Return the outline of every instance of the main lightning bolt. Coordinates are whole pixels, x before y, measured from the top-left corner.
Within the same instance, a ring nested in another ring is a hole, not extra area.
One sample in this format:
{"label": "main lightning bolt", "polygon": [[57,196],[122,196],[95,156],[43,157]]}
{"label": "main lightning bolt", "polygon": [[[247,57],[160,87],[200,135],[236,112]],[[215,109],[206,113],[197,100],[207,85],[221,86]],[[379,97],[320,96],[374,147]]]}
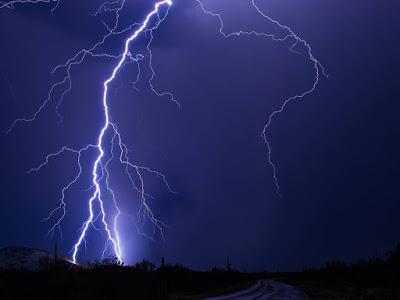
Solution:
{"label": "main lightning bolt", "polygon": [[[156,3],[153,10],[148,14],[145,20],[139,28],[126,40],[124,50],[118,63],[113,70],[111,75],[103,84],[104,88],[103,95],[103,105],[104,109],[105,123],[99,134],[97,146],[99,150],[99,154],[94,164],[92,173],[93,177],[93,185],[95,186],[95,190],[92,196],[89,200],[89,217],[85,222],[78,240],[74,246],[73,254],[72,256],[73,262],[76,262],[79,249],[85,237],[90,224],[92,224],[94,216],[93,207],[93,202],[97,199],[100,205],[102,218],[103,223],[108,236],[108,240],[112,242],[114,250],[119,262],[122,262],[122,257],[119,234],[117,229],[118,219],[121,211],[117,208],[118,212],[114,220],[114,229],[115,239],[112,235],[106,220],[106,214],[104,208],[104,204],[102,200],[102,190],[99,183],[99,167],[104,155],[103,142],[104,136],[107,131],[111,127],[118,136],[120,142],[120,135],[116,127],[111,123],[109,114],[108,99],[109,84],[113,81],[127,59],[131,42],[135,40],[148,26],[151,19],[154,15],[159,13],[159,8],[164,5],[172,5],[171,0],[165,0]],[[111,194],[115,200],[114,193]],[[109,178],[108,171],[106,177]]]}
{"label": "main lightning bolt", "polygon": [[[152,169],[132,163],[129,159],[129,149],[123,141],[117,126],[111,119],[109,107],[109,87],[123,67],[127,64],[134,62],[138,65],[138,74],[135,83],[139,82],[140,72],[140,62],[145,56],[138,53],[134,58],[130,51],[131,44],[143,33],[150,33],[150,38],[146,47],[149,57],[149,66],[151,73],[149,84],[151,91],[159,97],[168,96],[170,100],[179,105],[172,93],[157,91],[153,83],[155,76],[155,71],[152,64],[151,44],[153,40],[153,32],[164,21],[168,14],[168,9],[172,4],[172,0],[165,0],[156,2],[152,10],[147,15],[142,23],[134,23],[122,29],[118,29],[120,12],[124,7],[126,0],[104,3],[95,13],[95,15],[105,12],[115,12],[115,22],[111,27],[104,23],[108,33],[89,48],[78,52],[65,63],[54,68],[52,74],[62,69],[66,71],[64,78],[52,85],[47,97],[32,117],[16,119],[6,132],[10,133],[17,124],[35,121],[52,99],[53,94],[59,86],[64,88],[56,106],[56,112],[61,122],[63,118],[59,112],[59,108],[65,96],[72,88],[71,70],[73,66],[80,65],[87,56],[117,59],[117,63],[113,69],[110,76],[103,82],[103,92],[102,103],[104,114],[104,123],[98,135],[96,144],[90,144],[80,149],[63,146],[59,151],[47,155],[44,162],[37,167],[30,169],[28,173],[38,172],[50,162],[50,160],[65,153],[71,153],[77,156],[78,171],[75,177],[61,189],[60,205],[52,210],[44,220],[49,220],[57,214],[61,215],[47,233],[53,235],[57,228],[62,236],[61,224],[66,215],[66,194],[73,185],[77,183],[81,176],[83,168],[81,161],[82,154],[92,149],[97,152],[96,158],[93,164],[92,173],[92,186],[86,191],[92,191],[88,203],[89,216],[82,225],[79,236],[72,250],[72,262],[77,263],[79,251],[82,245],[87,243],[85,239],[90,227],[99,230],[95,224],[99,219],[102,224],[107,238],[103,252],[104,256],[110,244],[119,263],[123,261],[120,235],[118,229],[118,220],[122,213],[118,206],[115,194],[111,187],[108,166],[115,157],[114,152],[119,150],[118,161],[125,166],[125,171],[134,188],[139,194],[141,204],[137,216],[137,225],[139,232],[151,237],[158,231],[164,240],[163,230],[167,226],[156,218],[147,202],[147,198],[151,196],[146,192],[143,172],[158,176],[170,192],[174,193],[166,179],[165,175]],[[105,43],[109,37],[119,35],[131,31],[134,27],[138,28],[125,40],[123,53],[117,54],[96,52],[97,48]],[[116,212],[111,224],[108,219],[105,207],[104,198],[107,192],[110,196]],[[13,4],[32,3],[47,3],[51,1],[27,1],[0,2],[0,7],[13,8]],[[106,154],[105,143],[106,135],[110,132],[112,136],[110,142],[110,157],[105,161]],[[153,230],[150,234],[146,234],[143,228],[147,219],[152,224]],[[95,213],[94,205],[97,200],[99,208],[99,214]],[[166,13],[162,16],[161,7],[167,7]],[[153,18],[157,17],[154,25],[149,26]]]}

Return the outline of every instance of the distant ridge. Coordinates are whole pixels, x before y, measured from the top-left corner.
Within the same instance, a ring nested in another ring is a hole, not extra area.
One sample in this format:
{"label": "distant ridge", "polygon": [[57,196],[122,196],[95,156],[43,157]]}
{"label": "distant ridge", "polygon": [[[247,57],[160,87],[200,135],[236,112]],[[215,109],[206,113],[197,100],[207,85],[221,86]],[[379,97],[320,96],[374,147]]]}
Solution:
{"label": "distant ridge", "polygon": [[[23,269],[33,271],[38,271],[43,267],[43,263],[48,262],[55,262],[55,254],[48,251],[38,249],[25,247],[9,246],[0,249],[0,269]],[[63,258],[58,258],[63,261],[68,261]]]}

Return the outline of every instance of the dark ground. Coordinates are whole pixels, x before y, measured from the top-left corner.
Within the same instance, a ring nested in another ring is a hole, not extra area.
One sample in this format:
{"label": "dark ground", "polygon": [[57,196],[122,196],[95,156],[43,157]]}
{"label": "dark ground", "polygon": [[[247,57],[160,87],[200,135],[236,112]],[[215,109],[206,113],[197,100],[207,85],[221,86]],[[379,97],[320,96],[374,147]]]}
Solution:
{"label": "dark ground", "polygon": [[127,267],[109,263],[89,266],[82,268],[75,267],[63,262],[49,265],[40,272],[31,272],[24,270],[3,270],[0,274],[0,299],[126,299],[196,299],[207,296],[229,293],[249,287],[254,283],[252,275],[234,271],[229,271],[218,269],[213,269],[207,272],[194,271],[179,265],[167,265],[162,268],[155,269],[153,264],[145,261],[132,267]]}
{"label": "dark ground", "polygon": [[167,265],[157,268],[152,263],[144,261],[133,266],[120,266],[112,259],[82,267],[74,266],[63,260],[54,261],[45,260],[41,261],[41,271],[35,272],[13,268],[0,271],[0,299],[140,299],[199,299],[206,296],[226,294],[249,287],[258,279],[267,278],[289,283],[300,288],[308,295],[310,300],[346,299],[359,300],[395,300],[400,299],[400,243],[395,250],[390,252],[383,258],[375,258],[358,262],[351,265],[347,265],[341,262],[330,262],[325,267],[318,269],[311,269],[296,273],[245,273],[233,270],[213,268],[208,271],[195,271],[180,265]]}
{"label": "dark ground", "polygon": [[400,299],[400,243],[394,251],[390,251],[383,259],[378,257],[367,260],[360,261],[351,265],[347,265],[342,262],[330,262],[324,268],[306,270],[301,273],[289,273],[275,274],[274,277],[278,280],[287,282],[300,288],[309,296],[310,300],[326,300],[330,299],[341,300],[353,299],[372,300],[395,300]]}

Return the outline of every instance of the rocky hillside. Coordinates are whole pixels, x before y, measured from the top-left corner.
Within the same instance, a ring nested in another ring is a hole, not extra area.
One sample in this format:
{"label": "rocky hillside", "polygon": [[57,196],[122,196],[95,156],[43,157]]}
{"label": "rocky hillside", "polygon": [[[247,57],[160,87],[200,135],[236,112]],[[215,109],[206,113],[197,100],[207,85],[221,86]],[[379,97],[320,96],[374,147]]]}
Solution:
{"label": "rocky hillside", "polygon": [[[19,247],[11,246],[0,249],[0,269],[23,269],[33,271],[37,271],[46,266],[46,265],[55,261],[54,253],[52,253],[43,250],[24,247]],[[60,258],[62,261],[67,261],[61,258]]]}

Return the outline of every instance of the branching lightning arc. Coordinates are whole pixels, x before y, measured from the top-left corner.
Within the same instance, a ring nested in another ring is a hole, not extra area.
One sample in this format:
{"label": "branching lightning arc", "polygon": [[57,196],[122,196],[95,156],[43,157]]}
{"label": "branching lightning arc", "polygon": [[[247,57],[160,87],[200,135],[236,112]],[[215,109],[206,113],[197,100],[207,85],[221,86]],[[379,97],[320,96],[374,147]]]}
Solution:
{"label": "branching lightning arc", "polygon": [[304,48],[305,50],[307,59],[313,64],[315,77],[312,85],[309,89],[305,91],[285,99],[280,106],[269,115],[266,123],[262,130],[262,138],[267,148],[267,160],[273,171],[273,177],[275,185],[276,193],[281,196],[281,189],[279,183],[276,164],[272,158],[272,151],[271,144],[268,138],[268,133],[273,120],[276,116],[283,112],[289,103],[295,100],[299,100],[314,92],[320,80],[321,73],[326,77],[328,77],[321,63],[313,55],[311,46],[303,39],[293,31],[290,27],[281,24],[281,23],[265,14],[256,3],[256,0],[251,0],[252,5],[259,15],[267,21],[272,23],[287,34],[280,37],[272,33],[268,33],[255,31],[247,31],[243,30],[227,33],[224,29],[224,22],[221,14],[208,10],[205,6],[202,0],[196,0],[199,4],[203,12],[208,15],[217,18],[220,25],[219,30],[220,34],[225,38],[231,38],[243,36],[253,36],[269,38],[277,42],[290,42],[289,51],[302,55],[305,55],[297,50],[297,48]]}
{"label": "branching lightning arc", "polygon": [[[58,88],[62,90],[56,104],[56,113],[61,123],[62,117],[59,109],[67,93],[71,91],[72,87],[71,69],[75,66],[82,64],[87,57],[104,58],[116,60],[116,64],[112,70],[110,76],[104,81],[102,103],[104,114],[104,124],[97,136],[95,143],[90,143],[78,149],[72,147],[64,146],[58,151],[47,155],[43,163],[27,172],[36,173],[49,164],[50,160],[65,153],[70,153],[76,156],[78,171],[75,177],[62,188],[59,204],[44,220],[48,221],[57,218],[47,234],[53,235],[57,229],[62,236],[61,225],[67,213],[66,192],[81,179],[83,168],[81,161],[82,155],[87,152],[92,151],[96,154],[91,173],[92,183],[88,189],[91,193],[88,203],[88,209],[89,215],[80,228],[80,234],[72,249],[72,261],[77,264],[79,251],[82,245],[86,245],[86,237],[90,228],[99,229],[95,224],[98,220],[102,225],[107,238],[103,252],[103,257],[110,247],[120,263],[123,263],[123,254],[118,226],[121,213],[116,197],[110,182],[109,165],[115,158],[125,167],[125,171],[134,189],[138,192],[140,200],[140,207],[137,213],[137,225],[139,233],[152,237],[158,232],[163,239],[166,225],[154,215],[148,203],[147,199],[152,196],[146,191],[143,173],[149,173],[160,178],[170,192],[174,193],[163,174],[150,168],[133,163],[129,158],[129,150],[110,114],[109,103],[109,93],[110,85],[124,66],[131,63],[136,63],[138,72],[136,80],[132,84],[136,89],[136,83],[140,80],[141,70],[140,64],[147,54],[151,76],[148,82],[152,92],[159,97],[167,97],[171,101],[179,106],[180,104],[170,92],[161,92],[156,89],[153,82],[156,74],[152,62],[152,55],[151,46],[153,39],[153,33],[167,17],[172,0],[166,0],[155,2],[154,6],[141,23],[134,23],[127,27],[120,28],[120,13],[128,0],[118,0],[107,2],[100,6],[94,15],[109,12],[114,13],[115,19],[112,26],[103,23],[107,30],[107,34],[89,48],[80,50],[64,63],[56,66],[51,73],[64,72],[64,77],[52,85],[45,100],[30,118],[17,118],[5,133],[10,133],[17,124],[35,121],[52,99]],[[225,38],[233,38],[243,36],[254,36],[268,38],[278,42],[290,42],[289,51],[305,56],[313,65],[315,77],[312,85],[308,90],[285,99],[280,106],[268,116],[267,122],[262,130],[262,137],[267,149],[267,160],[273,171],[273,177],[277,194],[281,195],[276,165],[272,158],[272,150],[268,135],[273,119],[278,115],[283,112],[290,102],[301,99],[315,91],[322,75],[327,76],[321,63],[314,56],[310,45],[290,28],[268,16],[260,9],[255,0],[251,0],[251,4],[258,14],[267,21],[272,23],[287,34],[280,36],[270,33],[242,30],[234,32],[225,32],[222,15],[207,9],[202,0],[194,0],[199,5],[202,12],[207,15],[217,19],[219,23],[219,33]],[[133,32],[125,41],[123,52],[119,54],[105,53],[98,50],[111,36],[118,36],[129,32]],[[59,7],[59,0],[16,0],[14,1],[0,1],[0,9],[5,8],[13,9],[15,4],[32,3],[55,3],[52,13]],[[150,37],[147,45],[145,54],[141,53],[133,55],[130,50],[131,44],[142,34],[146,34]],[[115,210],[115,215],[111,218],[107,214],[104,203],[107,194]],[[152,223],[152,232],[146,233],[143,229],[146,220]],[[105,144],[110,145],[110,151],[106,150]],[[96,203],[98,207],[97,213],[95,207]]]}

